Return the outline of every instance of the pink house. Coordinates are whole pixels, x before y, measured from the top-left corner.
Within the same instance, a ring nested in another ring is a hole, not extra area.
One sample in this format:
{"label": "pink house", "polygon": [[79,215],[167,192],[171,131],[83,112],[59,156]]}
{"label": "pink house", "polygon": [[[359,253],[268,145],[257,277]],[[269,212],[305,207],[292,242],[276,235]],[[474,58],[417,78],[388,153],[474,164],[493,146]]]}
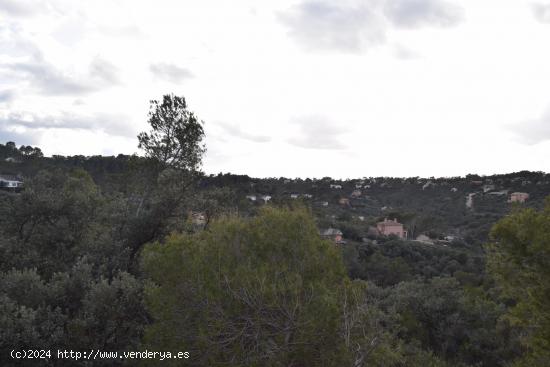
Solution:
{"label": "pink house", "polygon": [[383,221],[377,223],[377,229],[379,234],[386,236],[394,234],[400,238],[407,238],[407,231],[403,229],[403,224],[398,223],[396,219],[392,220],[388,220],[387,218]]}
{"label": "pink house", "polygon": [[515,192],[511,194],[511,196],[509,202],[514,202],[523,203],[529,198],[529,194],[527,193],[519,192]]}

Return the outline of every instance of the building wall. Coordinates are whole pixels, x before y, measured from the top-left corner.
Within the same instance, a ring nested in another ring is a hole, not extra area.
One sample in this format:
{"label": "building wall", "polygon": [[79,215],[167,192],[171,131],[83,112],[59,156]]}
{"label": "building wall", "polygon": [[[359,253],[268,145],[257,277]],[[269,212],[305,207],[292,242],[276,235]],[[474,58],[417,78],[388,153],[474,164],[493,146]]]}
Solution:
{"label": "building wall", "polygon": [[384,223],[377,223],[377,228],[380,234],[387,236],[392,234],[397,236],[400,238],[402,238],[406,237],[405,230],[404,232],[402,224],[394,224],[388,225]]}

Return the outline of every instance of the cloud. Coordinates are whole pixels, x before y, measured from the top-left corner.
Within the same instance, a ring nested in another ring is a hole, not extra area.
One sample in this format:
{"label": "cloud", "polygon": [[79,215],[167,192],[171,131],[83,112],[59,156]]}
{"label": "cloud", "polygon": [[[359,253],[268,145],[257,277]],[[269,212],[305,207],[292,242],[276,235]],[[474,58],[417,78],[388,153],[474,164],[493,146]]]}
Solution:
{"label": "cloud", "polygon": [[43,2],[39,1],[33,1],[33,2],[18,0],[0,0],[0,10],[12,16],[18,16],[20,17],[33,15],[38,12],[43,8]]}
{"label": "cloud", "polygon": [[387,0],[384,8],[384,12],[389,21],[395,26],[401,28],[416,28],[424,26],[439,27],[450,27],[455,26],[464,20],[464,10],[459,6],[446,0]]}
{"label": "cloud", "polygon": [[309,50],[334,50],[353,53],[360,52],[371,46],[384,43],[385,39],[385,27],[383,21],[374,9],[367,6],[373,2],[340,2],[313,0],[315,1],[307,1],[293,7],[288,11],[279,15],[279,20],[289,28],[289,35],[305,48]]}
{"label": "cloud", "polygon": [[99,113],[87,116],[68,112],[63,112],[55,116],[40,116],[36,114],[28,112],[11,112],[4,116],[0,117],[0,130],[4,131],[19,132],[38,132],[50,129],[85,130],[103,132],[114,136],[135,137],[137,133],[129,123],[128,118],[122,115]]}
{"label": "cloud", "polygon": [[146,34],[137,26],[133,24],[128,25],[108,26],[100,26],[98,30],[107,36],[112,37],[132,38],[136,38],[140,39],[146,37]]}
{"label": "cloud", "polygon": [[107,61],[96,58],[91,62],[88,75],[72,75],[62,71],[45,61],[41,55],[36,55],[29,61],[0,64],[0,70],[4,70],[6,77],[15,78],[25,82],[39,93],[47,95],[82,95],[97,91],[120,83],[117,74],[118,69]]}
{"label": "cloud", "polygon": [[336,2],[328,0],[306,0],[279,14],[279,20],[288,27],[290,36],[307,50],[335,51],[351,53],[361,53],[374,46],[386,43],[387,31],[390,26],[411,29],[418,28],[422,26],[441,27],[449,27],[459,24],[464,18],[464,12],[462,8],[446,0],[345,0]]}
{"label": "cloud", "polygon": [[18,77],[28,82],[30,86],[45,94],[52,95],[72,95],[83,94],[91,92],[95,89],[92,85],[60,71],[53,66],[43,61],[32,61],[28,62],[20,62],[0,65],[0,68],[4,69]]}
{"label": "cloud", "polygon": [[42,57],[42,54],[37,45],[29,40],[24,35],[25,29],[20,25],[12,23],[8,24],[0,24],[0,55],[12,57],[26,57],[30,56],[36,59]]}
{"label": "cloud", "polygon": [[0,90],[0,103],[10,102],[13,100],[14,100],[16,93],[12,90]]}
{"label": "cloud", "polygon": [[530,145],[533,145],[545,141],[550,140],[550,107],[547,110],[543,112],[539,118],[524,121],[523,123],[507,127],[516,134],[520,142]]}
{"label": "cloud", "polygon": [[239,127],[237,126],[224,123],[217,123],[217,125],[221,127],[224,131],[226,133],[232,136],[246,140],[252,141],[258,143],[262,143],[271,141],[271,137],[267,136],[251,134],[251,133],[244,131]]}
{"label": "cloud", "polygon": [[546,4],[538,2],[533,4],[532,3],[532,8],[533,14],[538,21],[542,23],[550,24],[550,3],[546,3]]}
{"label": "cloud", "polygon": [[395,44],[393,48],[393,53],[396,58],[403,60],[409,60],[418,59],[420,56],[416,52],[409,48],[401,44]]}
{"label": "cloud", "polygon": [[176,65],[167,63],[156,63],[150,65],[149,69],[156,77],[164,80],[169,82],[176,83],[180,82],[185,79],[193,78],[194,76],[188,69],[180,67]]}
{"label": "cloud", "polygon": [[90,65],[90,75],[98,79],[107,85],[113,85],[120,84],[119,78],[117,74],[119,70],[116,66],[103,59],[97,58],[92,61]]}
{"label": "cloud", "polygon": [[287,140],[290,144],[307,149],[318,149],[339,150],[347,148],[339,139],[341,135],[347,132],[347,129],[341,127],[321,116],[306,116],[292,121],[301,127],[298,135]]}

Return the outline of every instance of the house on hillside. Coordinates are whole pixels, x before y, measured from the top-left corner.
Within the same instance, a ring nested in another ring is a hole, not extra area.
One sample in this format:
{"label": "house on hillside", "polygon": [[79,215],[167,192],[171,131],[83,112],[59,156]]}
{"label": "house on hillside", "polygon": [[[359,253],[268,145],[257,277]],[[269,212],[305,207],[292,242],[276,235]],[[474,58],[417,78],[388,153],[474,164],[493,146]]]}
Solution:
{"label": "house on hillside", "polygon": [[205,213],[201,212],[190,212],[189,215],[190,220],[193,225],[198,226],[202,226],[206,225],[207,219]]}
{"label": "house on hillside", "polygon": [[424,234],[420,234],[415,240],[416,242],[420,242],[424,244],[429,244],[433,245],[434,243],[434,241],[428,236]]}
{"label": "house on hillside", "polygon": [[262,195],[261,198],[264,202],[265,203],[269,202],[270,201],[272,197],[269,195]]}
{"label": "house on hillside", "polygon": [[430,187],[434,187],[436,185],[431,181],[426,182],[422,187],[422,190],[424,190]]}
{"label": "house on hillside", "polygon": [[295,193],[293,193],[289,196],[293,199],[297,199],[299,198],[299,194]]}
{"label": "house on hillside", "polygon": [[377,230],[379,234],[384,236],[395,235],[400,238],[404,239],[407,238],[407,232],[401,223],[397,222],[397,219],[389,220],[385,217],[384,221],[377,223]]}
{"label": "house on hillside", "polygon": [[497,196],[501,196],[508,195],[508,190],[504,190],[500,191],[493,191],[488,193],[488,195]]}
{"label": "house on hillside", "polygon": [[339,204],[345,206],[349,206],[350,204],[350,200],[347,198],[340,198],[339,200]]}
{"label": "house on hillside", "polygon": [[495,185],[491,184],[487,184],[483,186],[483,193],[487,193],[495,190]]}
{"label": "house on hillside", "polygon": [[255,201],[257,200],[257,196],[255,195],[246,195],[246,198],[251,201]]}
{"label": "house on hillside", "polygon": [[473,199],[476,194],[477,193],[469,193],[466,197],[466,204],[465,204],[468,209],[473,209],[473,203],[474,203]]}
{"label": "house on hillside", "polygon": [[10,175],[0,175],[0,189],[10,191],[18,191],[22,190],[23,187],[23,183],[18,177]]}
{"label": "house on hillside", "polygon": [[330,184],[330,188],[333,189],[342,189],[342,186],[338,184]]}
{"label": "house on hillside", "polygon": [[361,190],[355,189],[357,190],[355,190],[351,193],[351,197],[355,198],[359,198],[362,194]]}
{"label": "house on hillside", "polygon": [[319,231],[320,235],[323,239],[327,239],[335,243],[336,244],[345,244],[345,242],[343,239],[343,233],[338,229],[330,228]]}
{"label": "house on hillside", "polygon": [[529,194],[528,193],[520,192],[515,192],[511,194],[510,200],[508,201],[512,203],[514,202],[523,203],[529,198]]}

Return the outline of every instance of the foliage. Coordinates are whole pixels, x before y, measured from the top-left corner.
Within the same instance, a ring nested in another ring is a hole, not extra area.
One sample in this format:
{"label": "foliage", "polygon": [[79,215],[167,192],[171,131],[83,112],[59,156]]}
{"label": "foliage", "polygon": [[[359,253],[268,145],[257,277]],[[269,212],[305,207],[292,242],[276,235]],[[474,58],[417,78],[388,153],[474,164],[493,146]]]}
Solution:
{"label": "foliage", "polygon": [[337,337],[339,324],[338,286],[345,278],[345,270],[336,250],[327,242],[320,240],[313,222],[303,210],[292,211],[265,209],[259,216],[248,221],[228,217],[212,224],[210,231],[188,236],[171,236],[165,245],[157,243],[147,247],[144,253],[144,267],[155,283],[147,288],[147,305],[156,322],[146,331],[146,345],[157,350],[184,345],[190,349],[194,365],[264,365],[268,366],[307,365],[334,365],[342,358],[339,352],[342,346]]}
{"label": "foliage", "polygon": [[165,167],[171,167],[192,172],[198,169],[205,149],[201,142],[204,137],[203,125],[196,117],[193,112],[188,111],[185,98],[172,95],[164,95],[162,102],[152,99],[149,114],[149,123],[152,129],[149,133],[143,132],[138,135],[139,147],[145,151],[146,155],[161,163]]}
{"label": "foliage", "polygon": [[494,227],[491,233],[493,241],[486,246],[488,253],[488,269],[501,288],[504,296],[513,299],[515,304],[509,311],[507,319],[524,330],[523,341],[529,352],[517,364],[521,366],[546,366],[550,357],[550,207],[550,199],[547,199],[545,208],[539,212],[533,209],[517,209],[513,214],[500,220]]}

